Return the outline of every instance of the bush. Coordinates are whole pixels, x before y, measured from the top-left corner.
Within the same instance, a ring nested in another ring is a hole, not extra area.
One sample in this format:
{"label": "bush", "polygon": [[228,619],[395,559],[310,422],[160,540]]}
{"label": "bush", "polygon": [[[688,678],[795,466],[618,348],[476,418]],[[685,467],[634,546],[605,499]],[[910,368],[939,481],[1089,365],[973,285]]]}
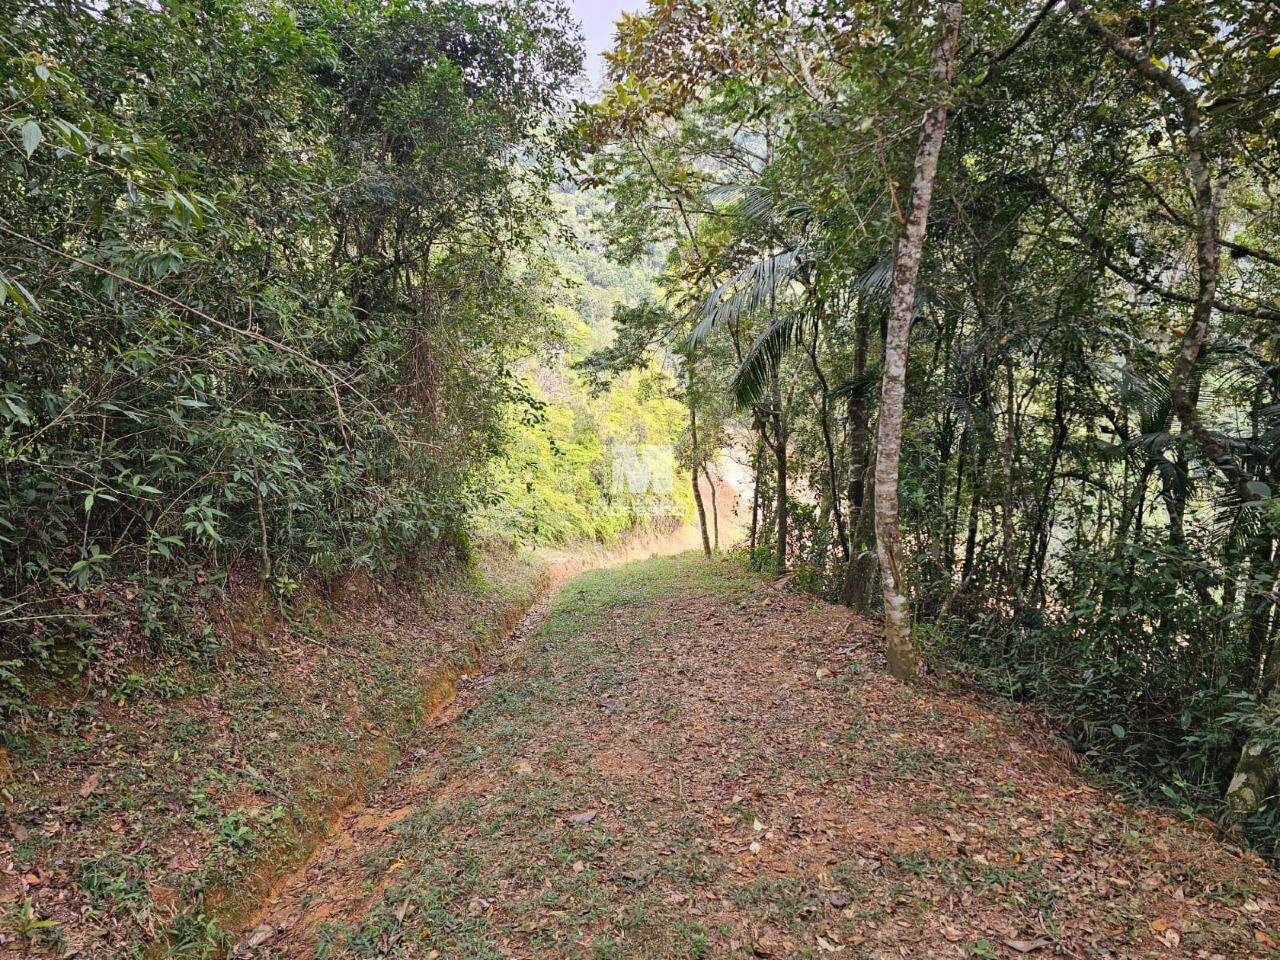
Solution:
{"label": "bush", "polygon": [[[1087,758],[1149,795],[1172,802],[1186,811],[1218,812],[1244,743],[1258,743],[1280,763],[1280,710],[1273,699],[1262,700],[1253,692],[1248,639],[1240,625],[1217,605],[1202,603],[1197,587],[1216,591],[1221,585],[1203,580],[1207,564],[1191,551],[1141,541],[1105,556],[1082,548],[1065,555],[1052,595],[1063,598],[1061,605],[1047,610],[1043,624],[1020,624],[999,613],[979,616],[967,622],[953,621],[943,641],[946,650],[974,668],[983,682],[1006,695],[1047,705],[1062,720],[1073,743]],[[1249,824],[1261,846],[1280,851],[1274,803]]]}
{"label": "bush", "polygon": [[509,364],[547,340],[552,319],[530,247],[547,209],[548,119],[579,62],[561,13],[542,4],[260,2],[115,3],[109,16],[78,5],[27,5],[10,19],[0,43],[0,118],[13,133],[0,147],[0,498],[0,708],[23,699],[23,670],[73,667],[96,649],[97,621],[109,621],[112,595],[251,559],[267,575],[366,566],[457,538],[478,495],[477,476],[504,444],[506,408],[525,396]]}

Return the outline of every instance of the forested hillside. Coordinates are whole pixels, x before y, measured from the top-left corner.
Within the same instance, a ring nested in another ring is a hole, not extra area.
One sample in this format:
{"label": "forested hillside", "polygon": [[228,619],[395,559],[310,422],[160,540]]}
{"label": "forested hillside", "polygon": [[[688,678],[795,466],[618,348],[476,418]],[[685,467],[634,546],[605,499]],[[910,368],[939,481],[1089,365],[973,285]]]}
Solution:
{"label": "forested hillside", "polygon": [[673,0],[621,20],[606,92],[585,121],[597,153],[590,170],[617,203],[611,241],[624,257],[657,240],[675,245],[663,277],[667,319],[636,332],[683,348],[710,417],[733,395],[754,463],[757,492],[750,545],[756,562],[862,611],[885,609],[892,667],[914,676],[920,641],[937,660],[959,659],[997,690],[1050,705],[1087,755],[1188,809],[1227,800],[1278,850],[1274,768],[1280,757],[1280,367],[1280,46],[1280,11],[1270,3],[729,4]]}
{"label": "forested hillside", "polygon": [[530,403],[512,409],[508,444],[485,479],[487,499],[478,521],[527,543],[612,542],[625,533],[650,528],[667,530],[692,518],[692,496],[687,478],[676,481],[682,470],[672,459],[670,476],[638,478],[636,491],[620,469],[649,451],[675,450],[687,425],[687,411],[676,391],[666,351],[646,351],[625,374],[603,380],[592,375],[591,356],[614,341],[616,311],[654,298],[654,259],[647,255],[626,266],[606,258],[598,226],[608,211],[598,194],[569,189],[554,194],[561,238],[547,250],[548,260],[565,286],[553,313],[563,339],[554,351],[536,354],[516,369],[530,391]]}
{"label": "forested hillside", "polygon": [[[1280,953],[1280,231],[1280,6],[1269,0],[194,0],[0,0],[0,959],[562,957],[1263,957]],[[631,562],[695,545],[703,555]]]}

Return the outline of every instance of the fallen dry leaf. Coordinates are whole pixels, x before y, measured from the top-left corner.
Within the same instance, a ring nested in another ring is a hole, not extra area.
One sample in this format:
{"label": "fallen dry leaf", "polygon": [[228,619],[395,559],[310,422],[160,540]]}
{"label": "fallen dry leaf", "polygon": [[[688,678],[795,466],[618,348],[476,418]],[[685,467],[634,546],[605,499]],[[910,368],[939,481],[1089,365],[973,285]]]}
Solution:
{"label": "fallen dry leaf", "polygon": [[1038,938],[1033,940],[1026,940],[1004,939],[1004,944],[1019,953],[1026,954],[1031,953],[1052,945],[1051,942],[1042,938]]}
{"label": "fallen dry leaf", "polygon": [[262,923],[255,927],[246,939],[244,944],[251,950],[261,947],[275,932],[274,927],[266,923]]}

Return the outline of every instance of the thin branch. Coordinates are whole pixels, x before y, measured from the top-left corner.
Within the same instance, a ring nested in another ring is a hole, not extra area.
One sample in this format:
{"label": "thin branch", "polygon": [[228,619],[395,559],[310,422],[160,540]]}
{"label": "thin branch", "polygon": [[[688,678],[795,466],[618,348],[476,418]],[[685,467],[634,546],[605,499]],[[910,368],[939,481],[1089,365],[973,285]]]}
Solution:
{"label": "thin branch", "polygon": [[13,229],[4,221],[0,219],[0,231],[47,253],[111,277],[191,314],[223,330],[264,344],[296,358],[322,372],[328,378],[331,395],[337,411],[339,428],[346,449],[351,449],[345,413],[338,389],[340,385],[351,391],[374,412],[397,440],[401,441],[381,411],[350,382],[340,377],[328,366],[299,350],[256,331],[225,322],[200,309],[175,298],[154,287],[111,269],[62,251]]}
{"label": "thin branch", "polygon": [[975,86],[982,86],[993,74],[993,69],[1001,63],[1010,57],[1029,41],[1034,34],[1046,20],[1061,0],[1048,0],[1011,43],[1001,51],[989,59],[983,78]]}
{"label": "thin branch", "polygon": [[[1072,221],[1073,225],[1083,234],[1091,251],[1098,259],[1100,263],[1122,279],[1164,299],[1190,305],[1196,304],[1196,297],[1172,290],[1142,276],[1133,270],[1121,265],[1108,251],[1108,244],[1103,238],[1088,228],[1080,218],[1041,181],[1041,187],[1049,200]],[[1223,313],[1257,319],[1280,321],[1280,310],[1267,307],[1248,307],[1236,305],[1214,298],[1213,307]]]}

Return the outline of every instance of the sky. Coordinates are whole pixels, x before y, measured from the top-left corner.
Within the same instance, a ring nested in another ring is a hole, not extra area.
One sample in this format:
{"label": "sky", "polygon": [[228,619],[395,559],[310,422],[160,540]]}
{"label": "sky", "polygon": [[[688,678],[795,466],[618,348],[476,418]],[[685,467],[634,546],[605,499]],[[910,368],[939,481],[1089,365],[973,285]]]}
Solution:
{"label": "sky", "polygon": [[603,64],[600,54],[612,46],[614,22],[621,11],[635,12],[645,5],[644,0],[571,0],[572,14],[582,23],[587,56],[586,69],[588,87],[594,88],[603,77]]}

